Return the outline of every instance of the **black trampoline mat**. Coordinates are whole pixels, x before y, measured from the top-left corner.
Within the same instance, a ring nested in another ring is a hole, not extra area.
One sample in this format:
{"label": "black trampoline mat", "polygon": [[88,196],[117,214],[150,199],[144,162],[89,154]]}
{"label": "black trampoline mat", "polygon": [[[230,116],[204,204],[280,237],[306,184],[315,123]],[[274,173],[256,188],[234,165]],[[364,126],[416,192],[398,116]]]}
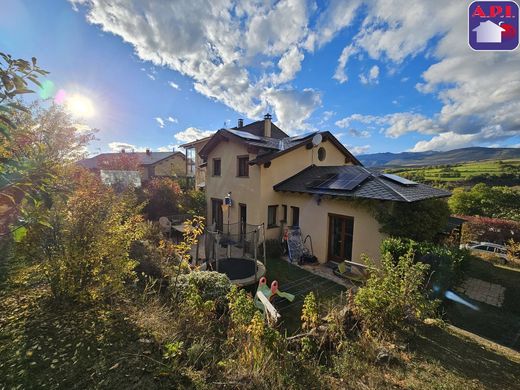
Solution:
{"label": "black trampoline mat", "polygon": [[[256,272],[256,262],[253,260],[242,258],[227,258],[219,260],[219,266],[218,271],[227,275],[230,280],[234,280],[243,279],[255,276]],[[215,262],[211,263],[211,268],[216,271],[217,267]]]}

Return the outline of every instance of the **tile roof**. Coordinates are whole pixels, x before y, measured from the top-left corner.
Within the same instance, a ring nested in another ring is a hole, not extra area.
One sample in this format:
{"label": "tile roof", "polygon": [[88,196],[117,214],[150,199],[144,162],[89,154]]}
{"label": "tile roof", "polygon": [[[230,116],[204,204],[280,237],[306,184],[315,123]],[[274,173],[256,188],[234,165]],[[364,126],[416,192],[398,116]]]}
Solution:
{"label": "tile roof", "polygon": [[[162,160],[175,155],[179,155],[183,158],[186,156],[181,152],[153,152],[149,153],[143,152],[125,152],[130,156],[135,156],[138,158],[140,165],[152,165]],[[98,164],[100,159],[105,158],[109,158],[113,156],[117,156],[121,154],[121,152],[116,153],[103,153],[96,156],[78,161],[78,164],[88,169],[94,169],[98,168]]]}
{"label": "tile roof", "polygon": [[[415,183],[411,185],[404,185],[388,178],[379,173],[370,171],[362,166],[351,165],[343,166],[316,166],[312,165],[291,177],[277,184],[273,187],[275,191],[293,192],[314,194],[345,198],[358,198],[405,202],[411,202],[434,198],[446,197],[452,194],[448,191],[435,188],[419,183]],[[340,177],[340,175],[348,177],[365,177],[366,179],[360,183],[351,190],[344,189],[340,189],[341,186],[334,186],[338,189],[327,188],[327,181]]]}
{"label": "tile roof", "polygon": [[[261,121],[256,121],[241,127],[233,127],[232,130],[236,130],[243,131],[259,136],[264,136],[264,124],[265,120],[259,120]],[[288,135],[284,132],[277,126],[273,123],[271,123],[271,132],[272,138],[279,139],[288,137]]]}

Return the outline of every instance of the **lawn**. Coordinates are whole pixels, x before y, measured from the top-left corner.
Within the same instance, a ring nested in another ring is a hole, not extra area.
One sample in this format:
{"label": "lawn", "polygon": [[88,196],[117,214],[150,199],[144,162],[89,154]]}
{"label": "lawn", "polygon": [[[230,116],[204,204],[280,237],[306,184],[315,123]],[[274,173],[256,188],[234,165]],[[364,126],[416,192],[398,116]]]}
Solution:
{"label": "lawn", "polygon": [[476,257],[472,257],[466,267],[465,275],[492,283],[500,284],[505,287],[504,302],[501,308],[464,298],[478,306],[479,310],[473,310],[459,303],[451,302],[445,305],[446,319],[451,323],[456,326],[509,347],[520,350],[520,270],[496,266],[491,263]]}
{"label": "lawn", "polygon": [[299,329],[301,312],[304,298],[311,291],[315,293],[319,303],[325,304],[333,299],[337,299],[346,288],[329,280],[313,274],[282,259],[267,259],[267,277],[269,285],[274,280],[279,281],[279,288],[281,291],[288,292],[295,295],[295,299],[292,303],[283,299],[277,298],[273,301],[274,306],[278,309],[282,317],[281,322],[282,327],[289,333],[294,333]]}
{"label": "lawn", "polygon": [[[502,165],[496,160],[490,160],[488,161],[483,161],[463,163],[461,164],[449,165],[454,172],[460,173],[460,177],[447,175],[444,177],[439,177],[447,166],[435,167],[413,167],[398,169],[392,169],[391,171],[398,174],[403,173],[415,174],[419,173],[424,175],[424,179],[429,181],[448,182],[462,182],[469,179],[473,176],[485,174],[496,176],[507,173]],[[501,161],[506,165],[510,166],[509,170],[520,169],[520,160],[515,159]]]}

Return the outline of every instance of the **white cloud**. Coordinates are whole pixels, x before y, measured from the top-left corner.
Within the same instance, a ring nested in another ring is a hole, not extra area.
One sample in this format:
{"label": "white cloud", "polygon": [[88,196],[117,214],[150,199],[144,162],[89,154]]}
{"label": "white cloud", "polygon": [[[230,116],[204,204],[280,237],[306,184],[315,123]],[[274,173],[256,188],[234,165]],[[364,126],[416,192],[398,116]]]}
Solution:
{"label": "white cloud", "polygon": [[174,89],[179,90],[181,90],[180,86],[174,82],[173,81],[169,81],[168,84],[168,85]]}
{"label": "white cloud", "polygon": [[180,147],[180,144],[170,144],[166,146],[162,146],[158,148],[157,149],[158,152],[166,152],[179,151],[184,152],[183,148]]}
{"label": "white cloud", "polygon": [[426,134],[434,134],[443,130],[435,121],[420,114],[408,112],[401,112],[382,116],[378,116],[355,114],[337,121],[335,124],[341,128],[346,128],[353,122],[359,122],[365,124],[376,125],[381,126],[381,131],[385,133],[386,136],[393,138],[397,138],[409,132],[416,132]]}
{"label": "white cloud", "polygon": [[[193,79],[193,89],[211,99],[215,99],[249,118],[259,118],[272,108],[278,122],[289,133],[312,127],[308,124],[315,109],[321,106],[320,91],[296,88],[289,84],[301,69],[306,52],[313,52],[333,40],[346,27],[354,29],[354,36],[346,41],[333,76],[340,84],[348,81],[348,63],[363,58],[379,61],[390,72],[398,72],[405,62],[419,55],[427,56],[433,64],[424,72],[416,87],[420,92],[432,94],[442,103],[442,109],[428,117],[413,112],[390,114],[372,124],[382,124],[386,135],[396,137],[409,132],[427,133],[436,136],[443,133],[478,134],[485,139],[484,128],[500,125],[502,130],[496,137],[512,137],[520,132],[520,80],[518,70],[520,66],[520,52],[474,52],[467,48],[467,3],[449,0],[415,2],[412,7],[406,0],[365,0],[314,2],[299,0],[260,1],[216,0],[209,2],[202,0],[183,2],[124,0],[69,0],[73,5],[82,4],[87,11],[88,21],[121,38],[133,47],[137,56],[147,63],[145,72],[156,78],[155,66],[165,66]],[[368,83],[376,83],[380,72],[379,64],[359,79]]]}
{"label": "white cloud", "polygon": [[305,43],[305,47],[312,52],[317,47],[321,47],[332,40],[337,34],[340,31],[351,24],[355,16],[356,11],[361,4],[361,0],[351,0],[347,2],[343,0],[331,0],[326,8],[321,13],[318,18],[315,26],[309,34]]}
{"label": "white cloud", "polygon": [[483,129],[482,131],[470,134],[461,134],[453,132],[454,131],[443,132],[433,137],[427,141],[420,141],[409,151],[418,152],[436,150],[440,151],[472,146],[484,144],[488,144],[492,145],[497,140],[507,139],[508,133],[503,131],[502,127],[498,125],[499,126],[490,126]]}
{"label": "white cloud", "polygon": [[334,74],[333,78],[340,82],[340,83],[344,83],[348,81],[348,77],[346,73],[346,66],[349,59],[353,54],[357,53],[357,49],[352,45],[348,45],[343,49],[338,61],[338,65]]}
{"label": "white cloud", "polygon": [[[299,70],[304,56],[302,47],[310,31],[308,25],[312,8],[307,6],[307,0],[282,0],[275,2],[217,0],[210,2],[199,0],[184,2],[121,0],[68,0],[74,4],[83,4],[87,12],[87,19],[90,23],[99,25],[103,31],[115,34],[134,47],[136,55],[142,60],[157,66],[168,67],[192,79],[194,90],[210,98],[218,101],[251,118],[260,118],[269,109],[267,98],[273,92],[287,90],[287,85],[277,90],[278,85],[291,81]],[[252,76],[259,70],[265,70],[259,63],[277,63],[278,67],[264,77]],[[293,107],[296,101],[292,104],[279,104],[274,113],[278,118],[289,117],[293,114],[280,111],[287,107]],[[289,132],[295,129],[285,128]]]}
{"label": "white cloud", "polygon": [[291,89],[285,90],[273,90],[266,93],[266,99],[273,108],[277,114],[277,124],[283,129],[291,129],[297,133],[310,129],[310,126],[305,123],[315,109],[321,105],[321,97],[319,93],[312,89],[306,89],[302,91]]}
{"label": "white cloud", "polygon": [[379,80],[378,81],[379,73],[380,71],[378,66],[374,65],[365,76],[365,74],[359,74],[360,82],[363,84],[378,84]]}
{"label": "white cloud", "polygon": [[108,144],[109,147],[112,152],[119,152],[123,149],[126,151],[142,152],[146,151],[147,148],[138,146],[124,142],[119,142],[115,141],[117,142],[112,142]]}
{"label": "white cloud", "polygon": [[174,123],[178,123],[178,119],[171,116],[170,115],[167,119],[169,122]]}
{"label": "white cloud", "polygon": [[365,145],[361,146],[348,147],[348,145],[347,148],[352,154],[357,155],[362,154],[367,152],[371,147],[370,145]]}
{"label": "white cloud", "polygon": [[189,127],[184,130],[179,132],[174,135],[174,138],[181,142],[182,143],[187,143],[200,139],[210,136],[215,133],[212,131],[200,130],[200,129],[193,127]]}
{"label": "white cloud", "polygon": [[295,46],[283,55],[278,63],[278,66],[281,71],[280,73],[273,76],[273,83],[278,84],[284,83],[293,79],[297,73],[301,70],[301,62],[303,61],[304,57],[303,53],[300,52],[296,46]]}
{"label": "white cloud", "polygon": [[160,117],[156,117],[154,118],[158,124],[160,128],[164,128],[165,127],[165,123],[163,119]]}
{"label": "white cloud", "polygon": [[[426,94],[434,94],[443,105],[439,112],[428,118],[414,113],[398,113],[385,116],[377,124],[383,124],[387,136],[396,137],[409,132],[425,133],[434,135],[430,141],[421,141],[415,148],[449,148],[449,140],[459,147],[464,142],[491,142],[491,138],[504,139],[520,134],[520,118],[517,114],[520,109],[520,78],[517,70],[520,66],[520,52],[475,52],[467,48],[467,4],[448,0],[416,2],[411,8],[405,0],[373,0],[365,2],[367,10],[358,33],[346,44],[340,57],[334,78],[342,82],[348,81],[346,65],[355,55],[362,53],[375,60],[383,61],[390,67],[397,68],[406,60],[421,54],[433,59],[434,63],[422,74],[422,80],[416,84],[416,90]],[[405,82],[410,79],[404,76],[400,81]],[[489,131],[499,126],[501,131]],[[367,82],[369,77],[363,76]]]}
{"label": "white cloud", "polygon": [[368,138],[371,136],[370,132],[366,131],[367,130],[362,131],[355,129],[352,128],[348,130],[348,134],[353,137],[364,138]]}
{"label": "white cloud", "polygon": [[147,73],[148,78],[152,80],[153,81],[157,80],[156,79],[156,78],[153,74]]}

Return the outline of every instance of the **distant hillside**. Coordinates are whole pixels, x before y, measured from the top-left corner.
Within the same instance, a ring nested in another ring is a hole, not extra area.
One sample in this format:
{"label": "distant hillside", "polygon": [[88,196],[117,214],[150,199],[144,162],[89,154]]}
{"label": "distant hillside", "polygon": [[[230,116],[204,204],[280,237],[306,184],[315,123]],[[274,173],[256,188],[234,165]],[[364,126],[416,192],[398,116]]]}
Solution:
{"label": "distant hillside", "polygon": [[520,148],[497,148],[475,147],[470,147],[441,152],[430,151],[426,152],[380,153],[360,155],[356,157],[367,167],[395,167],[418,166],[424,166],[454,164],[473,161],[517,159],[520,158]]}

